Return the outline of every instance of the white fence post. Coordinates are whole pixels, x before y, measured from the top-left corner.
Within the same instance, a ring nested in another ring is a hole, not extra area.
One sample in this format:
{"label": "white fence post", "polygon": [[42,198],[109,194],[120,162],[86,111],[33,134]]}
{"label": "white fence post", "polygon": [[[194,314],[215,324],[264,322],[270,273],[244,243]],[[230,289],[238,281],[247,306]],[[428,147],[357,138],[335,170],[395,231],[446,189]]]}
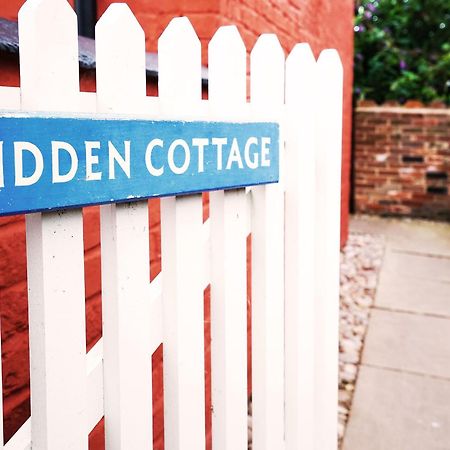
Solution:
{"label": "white fence post", "polygon": [[[136,202],[101,206],[102,293],[104,368],[104,394],[105,442],[107,450],[152,449],[152,369],[150,351],[150,305],[149,286],[150,282],[148,204],[147,200]],[[137,114],[142,113],[146,92],[145,60],[145,38],[143,30],[126,4],[112,4],[99,21],[96,28],[97,90],[97,111],[103,113],[124,113]],[[123,155],[125,142],[112,142]],[[131,159],[135,156],[131,147]]]}
{"label": "white fence post", "polygon": [[[210,192],[211,253],[212,257],[211,272],[211,324],[212,422],[212,441],[214,450],[240,450],[247,449],[247,295],[246,269],[247,208],[245,189]],[[236,27],[220,27],[209,44],[209,101],[212,112],[217,113],[232,120],[244,107],[246,100],[246,49]]]}
{"label": "white fence post", "polygon": [[[252,191],[252,352],[252,449],[257,450],[284,449],[284,184],[281,178],[280,183],[264,186],[255,186]],[[266,34],[259,38],[251,54],[251,94],[252,110],[255,114],[268,113],[279,120],[284,100],[285,59],[283,50],[275,35]],[[280,157],[284,149],[280,138]],[[280,167],[284,166],[281,158]]]}
{"label": "white fence post", "polygon": [[316,139],[317,162],[316,171],[317,175],[316,189],[317,197],[316,220],[316,353],[315,427],[316,449],[332,450],[337,448],[338,365],[339,325],[339,288],[341,193],[342,97],[343,69],[336,50],[326,50],[321,53],[317,63]]}
{"label": "white fence post", "polygon": [[[201,270],[205,265],[198,247],[202,239],[202,201],[201,194],[189,196],[162,198],[161,203],[163,294],[164,404],[165,446],[167,450],[196,449],[205,448],[204,327],[204,299]],[[159,65],[159,94],[162,113],[174,117],[184,117],[194,114],[200,103],[201,97],[201,48],[199,39],[187,18],[174,18],[158,41]]]}
{"label": "white fence post", "polygon": [[315,374],[314,357],[315,326],[314,267],[315,251],[314,244],[315,226],[315,181],[314,112],[316,97],[316,62],[308,44],[297,44],[287,58],[286,69],[286,198],[285,225],[285,287],[286,291],[285,318],[286,435],[286,449],[323,450],[314,446],[314,405]]}
{"label": "white fence post", "polygon": [[[63,449],[84,450],[88,449],[88,437],[86,431],[86,362],[83,234],[81,209],[32,214],[26,216],[29,306],[32,436],[33,450],[59,450]],[[66,0],[28,0],[19,12],[20,61],[22,109],[28,111],[76,111],[79,106],[78,48],[76,15]]]}

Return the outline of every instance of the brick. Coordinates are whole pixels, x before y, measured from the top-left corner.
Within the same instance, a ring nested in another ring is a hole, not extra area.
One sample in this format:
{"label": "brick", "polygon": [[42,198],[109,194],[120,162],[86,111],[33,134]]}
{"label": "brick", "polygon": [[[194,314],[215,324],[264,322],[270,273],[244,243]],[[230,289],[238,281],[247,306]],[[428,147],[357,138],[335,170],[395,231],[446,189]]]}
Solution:
{"label": "brick", "polygon": [[[425,171],[448,170],[444,168],[449,156],[447,149],[449,145],[448,134],[450,119],[449,115],[424,112],[416,113],[393,112],[388,108],[379,109],[375,112],[356,111],[355,124],[355,178],[357,182],[355,186],[356,211],[371,211],[379,214],[400,215],[410,214],[427,218],[446,217],[443,204],[450,208],[450,199],[448,195],[441,194],[448,202],[433,200],[433,194],[424,193],[427,187],[425,176]],[[377,170],[380,177],[386,177],[387,188],[381,182],[382,178],[369,175],[368,170]],[[367,132],[368,123],[374,124],[374,130]],[[361,184],[375,184],[372,189]],[[372,199],[378,198],[378,205],[374,205]],[[395,198],[395,209],[391,200]],[[375,155],[375,160],[371,159],[370,155]]]}
{"label": "brick", "polygon": [[28,308],[27,285],[26,281],[22,281],[14,285],[4,289],[0,289],[1,324],[1,330],[2,342],[6,341],[19,331],[25,331],[28,327]]}
{"label": "brick", "polygon": [[0,228],[0,288],[5,288],[26,279],[26,257],[25,234],[25,225],[24,221],[10,223]]}
{"label": "brick", "polygon": [[[7,225],[11,223],[17,222],[21,222],[24,220],[24,216],[22,215],[15,215],[13,216],[8,216],[0,217],[0,227]],[[1,234],[1,229],[0,232]]]}
{"label": "brick", "polygon": [[99,245],[100,241],[100,211],[98,206],[83,208],[83,224],[84,246],[84,250],[87,251]]}
{"label": "brick", "polygon": [[87,299],[97,294],[101,291],[101,270],[100,249],[100,245],[90,251],[85,255],[85,295]]}
{"label": "brick", "polygon": [[6,443],[13,435],[25,422],[31,416],[30,403],[29,387],[24,387],[24,388],[4,398],[4,437]]}
{"label": "brick", "polygon": [[97,294],[87,300],[86,303],[86,351],[89,351],[102,335],[102,313],[101,294]]}
{"label": "brick", "polygon": [[29,389],[29,358],[28,335],[28,329],[25,330],[17,331],[13,336],[2,344],[2,361],[3,383],[3,394],[5,398],[7,398],[16,392],[25,388]]}

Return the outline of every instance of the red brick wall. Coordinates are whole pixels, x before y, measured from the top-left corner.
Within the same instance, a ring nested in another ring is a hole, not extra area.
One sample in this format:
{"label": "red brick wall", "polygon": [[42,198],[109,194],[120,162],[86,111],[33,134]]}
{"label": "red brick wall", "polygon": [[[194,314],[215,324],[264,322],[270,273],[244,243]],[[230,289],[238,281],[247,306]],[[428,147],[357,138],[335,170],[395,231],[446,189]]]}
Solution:
{"label": "red brick wall", "polygon": [[[17,20],[18,12],[20,8],[25,2],[25,0],[3,0],[0,9],[0,17],[10,20]],[[67,0],[69,4],[74,5],[74,0]]]}
{"label": "red brick wall", "polygon": [[[270,1],[256,0],[177,0],[173,1],[139,0],[129,0],[128,3],[146,32],[147,51],[157,51],[157,39],[172,17],[179,15],[187,15],[193,24],[202,43],[203,63],[207,64],[207,44],[218,27],[227,24],[237,24],[247,47],[251,49],[258,35],[264,32],[275,32],[287,54],[297,42],[309,41],[317,57],[321,49],[331,47],[337,48],[343,61],[345,77],[344,98],[342,215],[342,243],[346,239],[348,226],[349,179],[350,157],[353,35],[352,26],[353,2],[349,0],[334,2],[319,0],[274,0]],[[0,308],[2,321],[4,402],[5,414],[5,434],[7,438],[25,421],[29,414],[29,388],[25,242],[24,217],[0,218]],[[101,334],[99,219],[98,207],[84,209],[87,342],[88,349],[97,341]],[[154,423],[155,449],[163,449],[162,385],[161,350],[154,357],[154,369],[155,418]],[[159,201],[150,201],[150,230],[152,278],[160,271],[160,232]],[[19,86],[17,57],[0,54],[0,85]],[[17,19],[17,10],[24,0],[10,0],[0,5],[0,17]],[[81,87],[83,91],[95,91],[95,75],[91,72],[81,72]],[[103,448],[102,425],[90,435],[90,448],[97,450]],[[108,0],[98,0],[99,17],[112,2]],[[205,293],[206,305],[206,342],[209,334],[208,307],[209,291]],[[206,366],[209,374],[209,346],[207,346]],[[155,85],[149,84],[148,89],[149,93],[155,94]],[[209,375],[207,375],[207,398],[209,398]],[[210,422],[210,413],[207,407],[207,427]]]}
{"label": "red brick wall", "polygon": [[401,216],[410,216],[450,220],[450,109],[412,109],[397,107],[361,107],[356,110],[355,119],[355,206],[357,212]]}

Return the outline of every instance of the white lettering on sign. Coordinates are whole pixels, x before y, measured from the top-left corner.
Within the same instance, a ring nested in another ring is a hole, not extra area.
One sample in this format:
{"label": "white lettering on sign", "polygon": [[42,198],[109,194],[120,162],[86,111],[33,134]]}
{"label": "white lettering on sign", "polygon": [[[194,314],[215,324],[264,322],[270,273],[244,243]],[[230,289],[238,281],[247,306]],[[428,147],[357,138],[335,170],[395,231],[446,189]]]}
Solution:
{"label": "white lettering on sign", "polygon": [[153,149],[157,146],[161,148],[163,147],[163,141],[160,139],[153,139],[148,145],[146,150],[145,159],[147,169],[151,175],[156,176],[161,176],[164,172],[164,167],[156,168],[153,166],[152,159],[152,153]]}
{"label": "white lettering on sign", "polygon": [[[168,161],[171,171],[175,174],[179,175],[185,173],[189,166],[190,162],[190,150],[188,144],[184,140],[180,139],[175,139],[170,146],[168,152]],[[175,163],[174,157],[175,155],[175,151],[177,147],[181,147],[184,151],[184,163],[179,168]]]}
{"label": "white lettering on sign", "polygon": [[[242,150],[239,145],[237,138],[229,139],[224,137],[203,138],[195,137],[188,142],[183,139],[175,139],[166,143],[163,139],[155,138],[150,141],[145,150],[144,162],[149,174],[156,177],[162,176],[165,172],[166,166],[173,175],[181,175],[187,172],[191,164],[193,151],[197,157],[195,171],[202,174],[205,170],[205,152],[212,152],[216,157],[216,167],[218,171],[222,171],[226,161],[225,170],[240,169],[246,168],[253,170],[263,167],[270,167],[270,150],[271,140],[268,136],[259,138],[251,136],[245,142]],[[131,140],[125,140],[122,146],[117,146],[110,140],[103,144],[99,141],[84,141],[85,165],[85,181],[102,181],[103,171],[108,171],[108,180],[116,180],[118,170],[124,174],[127,178],[131,178],[132,156],[132,144]],[[44,172],[44,159],[42,151],[32,142],[14,142],[15,186],[29,186],[38,182]],[[51,141],[51,180],[53,184],[62,183],[67,183],[75,179],[80,165],[80,154],[74,146],[67,142],[61,141]],[[3,152],[4,142],[0,140],[0,187],[4,187],[5,183],[3,169]],[[27,173],[24,173],[24,158],[28,158],[28,164],[25,165]],[[34,164],[29,164],[31,157]],[[107,146],[107,154],[103,151]],[[103,158],[107,159],[103,165]],[[103,167],[100,171],[98,166]]]}
{"label": "white lettering on sign", "polygon": [[233,163],[237,163],[239,168],[242,169],[243,167],[242,159],[240,153],[238,143],[236,138],[234,138],[232,142],[231,149],[228,159],[226,169],[229,170],[231,169]]}
{"label": "white lettering on sign", "polygon": [[270,152],[270,147],[271,142],[270,138],[266,137],[262,137],[262,141],[261,150],[262,148],[261,155],[261,166],[264,167],[270,167],[270,159],[268,159],[268,156]]}
{"label": "white lettering on sign", "polygon": [[247,166],[251,169],[256,169],[258,166],[259,157],[258,159],[258,153],[254,152],[254,158],[252,161],[250,158],[250,147],[253,146],[257,146],[259,140],[255,137],[250,137],[247,141],[245,145],[244,152],[244,158]]}
{"label": "white lettering on sign", "polygon": [[227,138],[212,138],[212,144],[217,146],[217,170],[222,170],[222,166],[223,146],[227,144]]}
{"label": "white lettering on sign", "polygon": [[257,122],[241,123],[227,122],[151,120],[135,118],[49,117],[32,116],[22,113],[18,116],[0,115],[0,215],[25,213],[149,198],[196,193],[213,190],[232,189],[279,182],[279,153],[280,141],[279,124],[272,122]]}
{"label": "white lettering on sign", "polygon": [[[37,182],[40,178],[43,172],[44,166],[44,160],[41,152],[37,146],[29,142],[14,142],[14,150],[15,172],[15,186],[29,186]],[[24,177],[23,170],[23,151],[31,153],[34,158],[35,166],[33,174]]]}
{"label": "white lettering on sign", "polygon": [[[75,150],[72,145],[65,142],[56,141],[52,141],[51,145],[52,151],[52,183],[62,183],[67,182],[73,179],[75,175],[78,168],[78,158]],[[69,171],[65,174],[60,174],[60,161],[59,157],[60,153],[60,149],[68,153],[71,159],[71,165]]]}
{"label": "white lettering on sign", "polygon": [[124,148],[125,156],[123,157],[116,148],[111,141],[108,141],[109,165],[109,179],[115,179],[115,161],[117,163],[128,178],[130,178],[130,165],[131,145],[131,141],[124,141]]}
{"label": "white lettering on sign", "polygon": [[99,156],[92,153],[93,150],[99,150],[101,147],[100,142],[96,141],[85,141],[86,163],[86,181],[97,180],[101,180],[102,174],[101,172],[93,172],[93,165],[98,165],[99,161]]}
{"label": "white lettering on sign", "polygon": [[198,147],[198,171],[199,173],[204,172],[204,151],[205,147],[209,145],[209,139],[205,138],[193,138],[192,141],[192,145]]}

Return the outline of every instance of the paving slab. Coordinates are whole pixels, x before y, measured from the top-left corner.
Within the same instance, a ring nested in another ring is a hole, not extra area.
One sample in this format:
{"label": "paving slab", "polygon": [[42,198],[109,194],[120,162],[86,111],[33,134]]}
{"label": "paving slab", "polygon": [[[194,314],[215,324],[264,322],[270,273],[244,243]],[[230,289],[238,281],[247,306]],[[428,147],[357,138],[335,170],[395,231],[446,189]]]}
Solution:
{"label": "paving slab", "polygon": [[450,257],[450,223],[440,222],[435,222],[423,220],[384,218],[373,216],[367,216],[357,215],[352,217],[350,224],[350,230],[352,231],[372,234],[385,235],[389,246],[400,250],[445,256]]}
{"label": "paving slab", "polygon": [[428,377],[370,367],[361,366],[349,421],[343,443],[342,450],[450,450],[450,380],[436,379]]}
{"label": "paving slab", "polygon": [[[363,364],[423,374],[450,379],[450,320],[444,318],[375,309],[373,309],[371,315],[363,353],[362,360]],[[450,417],[450,403],[448,409]]]}
{"label": "paving slab", "polygon": [[450,283],[446,281],[403,275],[387,270],[382,270],[380,274],[379,282],[376,294],[375,305],[382,308],[414,313],[441,316],[450,318]]}
{"label": "paving slab", "polygon": [[[422,254],[414,253],[406,253],[402,251],[393,250],[388,248],[385,252],[380,278],[380,283],[390,281],[393,285],[397,283],[397,275],[414,277],[418,279],[423,279],[440,281],[444,281],[450,284],[450,258],[444,257],[434,257]],[[392,277],[389,281],[381,278],[388,276]],[[449,293],[450,295],[450,286]]]}

